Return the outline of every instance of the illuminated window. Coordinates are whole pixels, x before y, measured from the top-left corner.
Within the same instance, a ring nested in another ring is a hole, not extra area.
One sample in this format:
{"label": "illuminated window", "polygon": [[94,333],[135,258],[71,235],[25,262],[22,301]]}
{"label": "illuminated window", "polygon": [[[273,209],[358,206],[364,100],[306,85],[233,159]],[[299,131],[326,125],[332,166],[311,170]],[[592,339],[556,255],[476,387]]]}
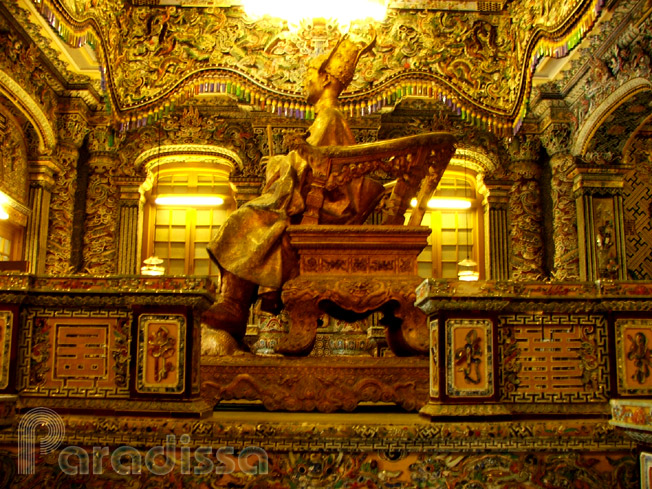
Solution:
{"label": "illuminated window", "polygon": [[11,254],[11,240],[0,236],[0,261],[9,261]]}
{"label": "illuminated window", "polygon": [[[147,224],[146,229],[144,256],[154,255],[163,260],[164,274],[179,275],[218,276],[217,266],[211,261],[206,250],[207,245],[228,215],[228,210],[224,204],[198,205],[195,201],[184,204],[183,197],[209,196],[214,197],[225,192],[229,187],[223,174],[200,173],[196,172],[180,173],[178,169],[175,173],[169,171],[158,178],[148,200],[146,215]],[[170,205],[154,203],[159,196],[170,196],[181,197],[182,201]]]}
{"label": "illuminated window", "polygon": [[427,246],[418,258],[419,275],[425,278],[431,277],[456,279],[461,269],[459,263],[468,258],[476,262],[476,271],[482,270],[481,264],[482,256],[481,248],[482,240],[482,228],[480,222],[481,199],[479,199],[471,176],[449,170],[444,174],[433,196],[436,199],[461,199],[469,201],[471,205],[469,209],[431,209],[427,210],[422,221],[421,225],[431,227],[432,231]]}
{"label": "illuminated window", "polygon": [[22,247],[22,240],[24,228],[17,226],[5,221],[6,222],[0,222],[0,261],[13,261],[21,259]]}

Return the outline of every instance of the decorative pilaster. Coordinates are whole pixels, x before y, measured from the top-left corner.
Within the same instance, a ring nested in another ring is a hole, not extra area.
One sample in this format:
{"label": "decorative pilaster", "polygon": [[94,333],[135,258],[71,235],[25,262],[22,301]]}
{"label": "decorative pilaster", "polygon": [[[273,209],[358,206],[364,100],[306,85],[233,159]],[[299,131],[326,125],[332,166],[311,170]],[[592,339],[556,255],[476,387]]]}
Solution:
{"label": "decorative pilaster", "polygon": [[138,274],[140,265],[140,254],[142,234],[141,196],[138,190],[143,178],[135,177],[117,177],[115,182],[119,191],[118,211],[119,215],[118,219],[117,252],[117,262],[116,266],[118,274]]}
{"label": "decorative pilaster", "polygon": [[488,238],[485,249],[486,276],[491,280],[506,280],[510,279],[509,258],[509,232],[508,215],[509,191],[512,183],[507,180],[499,180],[485,179],[484,184],[485,189],[484,209],[486,234]]}
{"label": "decorative pilaster", "polygon": [[509,194],[510,226],[509,234],[511,250],[511,278],[515,280],[533,281],[540,280],[545,276],[544,265],[543,220],[540,183],[541,171],[538,162],[540,147],[540,141],[530,136],[516,136],[508,148],[511,163],[510,167],[513,181]]}
{"label": "decorative pilaster", "polygon": [[29,177],[30,181],[29,192],[29,205],[31,212],[27,225],[25,244],[25,259],[29,265],[29,272],[38,275],[44,274],[48,236],[48,229],[52,192],[55,182],[55,174],[59,170],[50,157],[44,157],[29,163]]}
{"label": "decorative pilaster", "polygon": [[552,277],[556,280],[579,280],[578,240],[575,201],[573,195],[573,180],[569,173],[574,169],[575,159],[570,153],[571,131],[567,124],[550,124],[541,136],[542,142],[550,156],[550,165],[552,172],[551,185],[553,233],[554,251]]}
{"label": "decorative pilaster", "polygon": [[621,166],[600,166],[586,163],[576,166],[571,175],[573,179],[573,188],[576,200],[578,225],[579,261],[580,280],[593,281],[600,279],[616,280],[625,280],[627,276],[624,223],[623,197],[624,177],[629,168]]}
{"label": "decorative pilaster", "polygon": [[74,214],[75,195],[77,187],[77,164],[79,156],[79,149],[88,130],[85,119],[78,113],[63,114],[58,121],[59,140],[58,151],[58,160],[59,172],[55,179],[50,208],[48,241],[47,245],[45,272],[52,275],[63,275],[72,271],[72,233]]}

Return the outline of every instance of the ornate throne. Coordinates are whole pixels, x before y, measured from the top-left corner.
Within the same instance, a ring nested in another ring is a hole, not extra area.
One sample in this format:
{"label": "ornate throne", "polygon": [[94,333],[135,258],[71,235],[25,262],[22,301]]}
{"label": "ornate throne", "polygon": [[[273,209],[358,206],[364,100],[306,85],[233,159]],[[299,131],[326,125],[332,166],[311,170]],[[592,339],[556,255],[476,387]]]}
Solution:
{"label": "ornate throne", "polygon": [[[282,290],[282,299],[290,320],[289,333],[279,341],[276,351],[288,355],[303,355],[309,353],[314,345],[319,318],[323,313],[347,321],[359,320],[376,311],[384,313],[380,324],[386,325],[386,336],[390,347],[396,355],[428,354],[428,335],[425,315],[414,306],[415,290],[422,280],[417,274],[417,257],[426,245],[430,229],[420,226],[428,201],[455,151],[455,138],[448,132],[432,132],[392,140],[349,146],[316,147],[297,141],[294,147],[310,165],[313,172],[311,186],[306,199],[306,207],[301,224],[289,227],[288,234],[292,244],[299,254],[300,275],[285,283]],[[397,178],[390,195],[382,203],[382,225],[319,225],[319,213],[324,200],[324,192],[339,187],[355,178],[380,170]],[[405,213],[414,197],[417,202],[408,221],[405,225]]]}

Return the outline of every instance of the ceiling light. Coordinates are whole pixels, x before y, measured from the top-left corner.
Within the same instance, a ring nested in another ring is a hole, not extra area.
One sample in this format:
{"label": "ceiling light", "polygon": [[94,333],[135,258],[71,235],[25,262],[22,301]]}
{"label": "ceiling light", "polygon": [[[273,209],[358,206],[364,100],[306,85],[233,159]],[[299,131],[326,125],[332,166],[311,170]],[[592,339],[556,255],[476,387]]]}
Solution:
{"label": "ceiling light", "polygon": [[214,196],[190,195],[160,195],[155,200],[156,205],[165,206],[194,207],[214,207],[222,205],[224,203],[224,199],[220,197]]}
{"label": "ceiling light", "polygon": [[292,24],[298,25],[302,19],[312,19],[316,18],[335,19],[342,24],[347,24],[356,20],[372,19],[380,22],[385,19],[387,9],[385,0],[329,0],[325,2],[317,2],[305,1],[301,2],[291,1],[247,0],[243,0],[242,4],[245,11],[249,16],[256,18],[267,15],[285,20]]}
{"label": "ceiling light", "polygon": [[[466,199],[456,199],[436,198],[432,198],[427,202],[427,207],[433,209],[469,209],[471,206],[471,201]],[[412,207],[416,207],[417,203],[417,199],[412,199],[411,204]]]}

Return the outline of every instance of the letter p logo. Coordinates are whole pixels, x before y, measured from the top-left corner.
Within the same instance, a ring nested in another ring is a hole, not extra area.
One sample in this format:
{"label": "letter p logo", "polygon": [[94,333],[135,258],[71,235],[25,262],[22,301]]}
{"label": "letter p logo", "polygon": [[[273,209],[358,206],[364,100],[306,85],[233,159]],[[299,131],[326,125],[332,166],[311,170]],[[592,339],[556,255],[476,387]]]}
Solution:
{"label": "letter p logo", "polygon": [[[23,415],[18,425],[18,470],[19,474],[35,474],[35,446],[37,434],[39,436],[40,442],[40,454],[45,455],[54,452],[59,446],[64,439],[65,431],[65,426],[61,417],[53,410],[46,408],[33,408]],[[44,436],[41,431],[46,431]]]}

